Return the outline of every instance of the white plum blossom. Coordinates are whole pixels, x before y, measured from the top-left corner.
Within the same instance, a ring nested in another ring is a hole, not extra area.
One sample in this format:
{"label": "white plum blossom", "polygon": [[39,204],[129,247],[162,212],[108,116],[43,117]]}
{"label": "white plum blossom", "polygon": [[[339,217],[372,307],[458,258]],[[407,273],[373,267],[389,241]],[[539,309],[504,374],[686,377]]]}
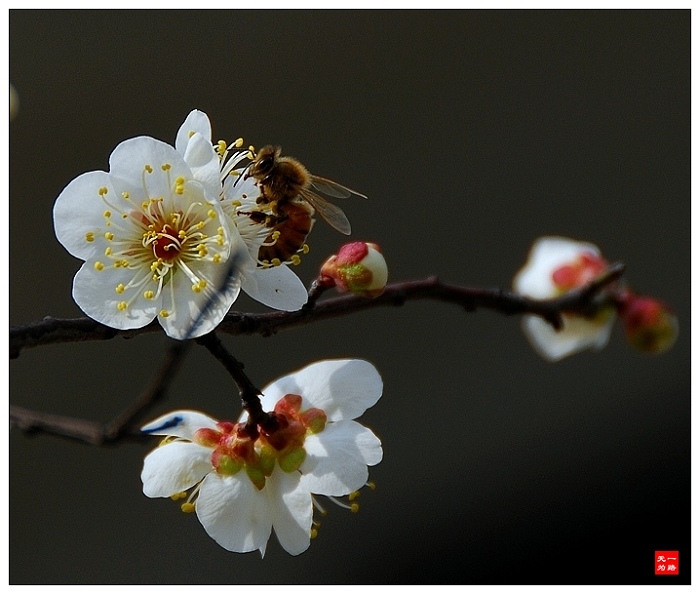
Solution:
{"label": "white plum blossom", "polygon": [[368,484],[368,467],[379,463],[382,458],[381,442],[372,431],[354,420],[377,402],[382,392],[382,381],[374,366],[364,360],[327,360],[314,363],[297,372],[279,379],[264,389],[261,403],[268,423],[250,423],[245,413],[238,422],[217,421],[199,412],[183,410],[167,414],[142,427],[145,433],[167,436],[160,446],[146,456],[142,473],[143,491],[148,497],[184,498],[192,490],[182,510],[195,512],[208,534],[225,549],[236,552],[260,551],[263,556],[272,530],[285,550],[294,556],[305,551],[315,530],[313,516],[314,507],[320,507],[314,496],[324,495],[342,505],[335,497],[355,498],[359,489]]}
{"label": "white plum blossom", "polygon": [[94,171],[79,175],[61,192],[54,205],[54,228],[60,243],[74,256],[84,261],[73,282],[73,297],[80,308],[90,317],[108,326],[123,330],[143,327],[156,318],[169,336],[179,339],[199,336],[213,330],[227,312],[242,288],[260,302],[279,309],[297,310],[306,302],[306,292],[300,280],[289,270],[271,272],[258,267],[236,225],[224,212],[222,161],[211,143],[210,123],[205,113],[195,110],[188,117],[177,134],[175,147],[144,135],[121,142],[110,155],[108,172]]}
{"label": "white plum blossom", "polygon": [[[514,291],[529,298],[544,299],[557,297],[569,290],[579,287],[597,278],[608,266],[595,245],[560,237],[543,237],[536,241],[531,249],[527,262],[514,279]],[[596,350],[602,349],[608,342],[615,319],[615,310],[611,307],[604,307],[592,318],[570,314],[562,314],[563,328],[557,331],[547,322],[537,316],[523,316],[523,330],[534,349],[546,360],[557,361],[572,354],[589,349]]]}
{"label": "white plum blossom", "polygon": [[[85,261],[74,278],[73,297],[81,309],[92,318],[108,326],[119,329],[141,328],[156,318],[169,336],[180,339],[209,332],[219,323],[239,293],[240,281],[235,276],[225,277],[229,257],[244,248],[235,228],[231,228],[217,199],[216,186],[196,177],[189,165],[175,148],[151,137],[137,137],[120,143],[110,155],[110,172],[96,171],[83,174],[72,181],[59,196],[54,207],[54,224],[57,238],[72,255]],[[200,157],[212,148],[199,134],[190,140],[190,155]],[[199,325],[191,332],[194,321],[199,319]]]}
{"label": "white plum blossom", "polygon": [[[216,144],[216,162],[201,163],[199,172],[217,180],[220,203],[231,226],[237,229],[247,249],[237,255],[237,266],[243,291],[251,297],[267,306],[286,311],[296,311],[304,305],[309,297],[302,280],[283,262],[264,265],[258,259],[258,253],[262,244],[270,233],[270,229],[245,214],[258,210],[257,200],[261,194],[254,178],[245,176],[243,163],[252,156],[249,149],[242,149],[242,138],[227,146],[223,140]],[[191,139],[198,135],[211,142],[211,127],[208,117],[202,111],[194,110],[186,119],[178,134],[176,146],[187,158]],[[297,257],[294,262],[300,262]]]}

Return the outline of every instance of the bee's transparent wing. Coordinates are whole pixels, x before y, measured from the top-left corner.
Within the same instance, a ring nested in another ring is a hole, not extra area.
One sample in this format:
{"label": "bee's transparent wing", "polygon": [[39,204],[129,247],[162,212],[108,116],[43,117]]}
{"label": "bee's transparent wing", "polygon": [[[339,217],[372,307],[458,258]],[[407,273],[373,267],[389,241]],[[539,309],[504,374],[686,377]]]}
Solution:
{"label": "bee's transparent wing", "polygon": [[312,174],[310,185],[316,192],[333,198],[338,198],[345,199],[351,196],[355,196],[367,199],[367,196],[328,179],[313,175]]}
{"label": "bee's transparent wing", "polygon": [[346,235],[350,235],[351,231],[351,226],[347,218],[342,209],[331,203],[318,194],[308,189],[305,189],[300,192],[300,196],[310,204],[326,222],[338,231]]}

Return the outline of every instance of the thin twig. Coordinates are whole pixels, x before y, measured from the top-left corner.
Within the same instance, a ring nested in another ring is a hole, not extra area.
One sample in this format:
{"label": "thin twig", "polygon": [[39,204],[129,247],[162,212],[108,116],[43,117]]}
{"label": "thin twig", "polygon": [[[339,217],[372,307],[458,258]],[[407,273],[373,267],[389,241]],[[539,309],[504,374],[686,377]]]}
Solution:
{"label": "thin twig", "polygon": [[12,425],[28,433],[45,433],[72,439],[93,445],[104,445],[116,443],[125,440],[142,440],[147,437],[133,426],[160,399],[165,395],[191,343],[173,341],[156,373],[147,387],[130,405],[113,419],[105,424],[99,422],[31,410],[10,404],[10,420]]}
{"label": "thin twig", "polygon": [[252,382],[244,372],[244,365],[235,358],[224,346],[214,331],[195,340],[202,345],[227,369],[227,370],[235,382],[239,390],[243,406],[251,418],[255,423],[262,422],[265,415],[259,399],[262,393]]}

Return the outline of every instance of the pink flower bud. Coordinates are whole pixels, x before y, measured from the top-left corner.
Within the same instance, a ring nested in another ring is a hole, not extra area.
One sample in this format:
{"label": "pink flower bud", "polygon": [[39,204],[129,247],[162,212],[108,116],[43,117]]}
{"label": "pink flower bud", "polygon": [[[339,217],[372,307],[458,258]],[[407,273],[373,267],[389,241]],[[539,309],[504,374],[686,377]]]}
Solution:
{"label": "pink flower bud", "polygon": [[382,294],[386,286],[388,275],[387,264],[377,244],[363,242],[354,242],[343,245],[337,255],[332,256],[322,265],[320,277],[323,285],[334,286],[341,292],[349,291],[355,294],[367,297],[376,297]]}
{"label": "pink flower bud", "polygon": [[631,292],[623,298],[621,305],[620,316],[628,340],[633,347],[642,352],[653,354],[660,354],[670,349],[676,341],[678,334],[678,320],[674,313],[663,303],[653,298],[635,295]]}

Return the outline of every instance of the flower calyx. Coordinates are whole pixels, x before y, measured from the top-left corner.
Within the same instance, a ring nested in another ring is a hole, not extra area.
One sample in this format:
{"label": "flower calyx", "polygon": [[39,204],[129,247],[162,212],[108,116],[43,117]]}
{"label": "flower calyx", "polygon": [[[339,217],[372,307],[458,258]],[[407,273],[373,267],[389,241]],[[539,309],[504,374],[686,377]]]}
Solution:
{"label": "flower calyx", "polygon": [[274,411],[266,415],[256,423],[219,421],[214,428],[205,427],[197,430],[193,438],[194,443],[212,449],[211,462],[216,473],[226,476],[235,475],[243,469],[258,490],[265,488],[266,478],[271,476],[276,464],[286,473],[297,471],[306,458],[304,442],[307,435],[322,432],[326,424],[326,414],[320,409],[314,407],[301,411],[302,397],[294,394],[286,394],[276,405]]}

